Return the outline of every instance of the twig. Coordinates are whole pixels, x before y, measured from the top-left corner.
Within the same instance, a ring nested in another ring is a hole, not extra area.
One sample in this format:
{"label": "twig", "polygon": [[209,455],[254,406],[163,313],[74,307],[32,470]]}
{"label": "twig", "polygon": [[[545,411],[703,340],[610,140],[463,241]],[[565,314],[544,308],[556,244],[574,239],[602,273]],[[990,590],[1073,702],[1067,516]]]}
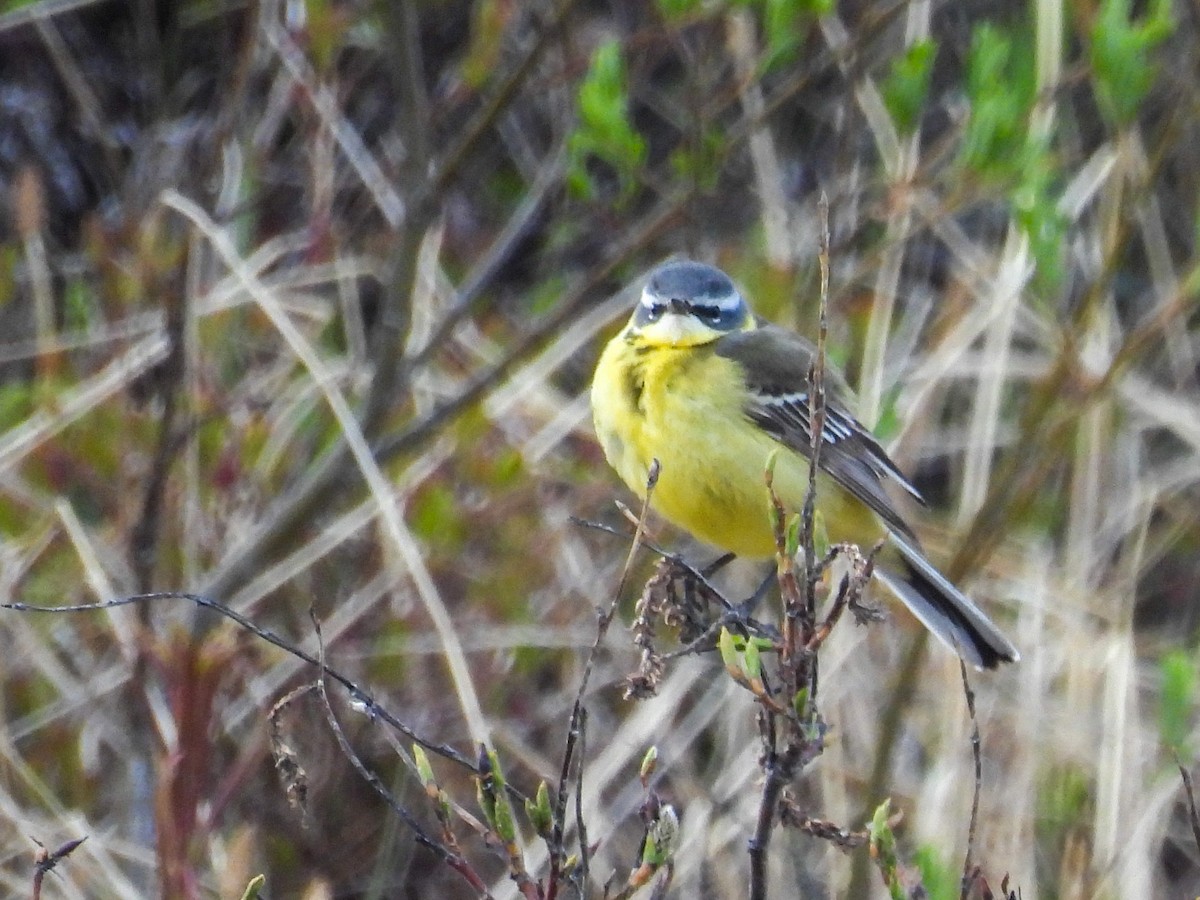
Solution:
{"label": "twig", "polygon": [[[818,203],[820,244],[818,254],[820,279],[818,329],[815,357],[809,378],[809,432],[811,452],[809,471],[809,484],[803,510],[803,525],[806,585],[807,590],[805,614],[810,628],[815,621],[816,584],[819,576],[813,543],[813,534],[818,471],[825,424],[826,406],[824,375],[828,319],[827,315],[830,259],[829,254],[829,205],[827,196],[823,190]],[[816,683],[816,668],[814,663],[812,691],[815,701]]]}
{"label": "twig", "polygon": [[47,851],[42,843],[34,839],[39,848],[35,856],[35,869],[31,895],[33,900],[40,900],[42,883],[46,874],[51,871],[85,841],[87,836],[64,843],[53,851]]}
{"label": "twig", "polygon": [[788,745],[782,756],[770,759],[767,764],[767,776],[763,787],[754,834],[749,843],[748,851],[750,862],[750,883],[749,900],[764,900],[767,896],[767,864],[769,843],[777,817],[778,802],[783,789],[793,776],[794,770],[800,759],[803,743],[792,740]]}
{"label": "twig", "polygon": [[[671,227],[681,213],[682,201],[678,196],[657,206],[603,264],[599,266],[565,296],[560,307],[530,329],[503,358],[464,385],[459,392],[395,434],[379,439],[372,448],[378,462],[383,463],[417,450],[503,380],[519,364],[539,350],[548,339],[574,318],[591,302],[595,290],[637,252]],[[228,595],[294,535],[349,488],[361,490],[362,477],[344,441],[315,463],[273,508],[268,510],[253,534],[221,562],[202,593],[219,597]],[[384,397],[383,392],[374,390],[375,396]],[[364,432],[370,437],[372,430],[364,427]]]}
{"label": "twig", "polygon": [[[878,730],[880,737],[871,771],[862,794],[869,798],[885,795],[891,767],[892,753],[901,733],[901,724],[917,693],[919,667],[927,646],[927,632],[923,629],[909,644],[885,704]],[[872,876],[870,859],[864,855],[853,859],[848,896],[865,896]],[[867,805],[857,817],[870,820],[871,811]]]}
{"label": "twig", "polygon": [[583,702],[597,653],[614,616],[632,568],[634,559],[640,546],[653,494],[660,472],[659,460],[653,459],[648,473],[641,514],[618,584],[608,608],[599,615],[596,636],[588,655],[573,705],[557,790],[551,839],[549,843],[550,867],[547,889],[547,900],[556,900],[564,855],[563,838],[570,771],[577,747],[580,741],[585,714]]}
{"label": "twig", "polygon": [[[665,560],[669,560],[683,570],[692,578],[715,596],[726,612],[732,613],[737,611],[736,605],[722,594],[720,590],[712,583],[709,577],[715,563],[702,570],[694,567],[679,555],[663,548],[643,535],[639,539],[640,546]],[[625,539],[629,537],[626,533],[610,525],[585,519],[573,515],[568,518],[574,525],[597,530]],[[722,562],[724,556],[716,561]]]}
{"label": "twig", "polygon": [[139,518],[130,535],[129,555],[137,589],[144,592],[151,588],[159,538],[163,530],[160,525],[166,490],[172,464],[183,445],[175,431],[187,368],[186,325],[188,313],[187,304],[188,295],[185,289],[179,292],[167,291],[165,298],[165,335],[168,341],[168,352],[154,372],[155,387],[162,400],[162,411],[157,424],[158,429],[151,467],[143,494]]}
{"label": "twig", "polygon": [[444,348],[453,331],[468,315],[479,312],[476,304],[482,296],[488,296],[485,289],[531,230],[555,186],[560,183],[566,167],[567,145],[565,140],[545,156],[528,194],[521,201],[499,234],[475,263],[470,272],[456,290],[453,304],[448,308],[423,345],[402,364],[406,370],[417,370]]}
{"label": "twig", "polygon": [[838,825],[828,820],[818,819],[807,816],[790,793],[785,793],[780,800],[780,821],[784,826],[794,828],[809,835],[828,842],[847,853],[869,842],[869,834],[866,830],[855,831]]}
{"label": "twig", "polygon": [[[795,776],[798,768],[820,748],[821,737],[817,710],[818,660],[814,651],[824,638],[817,640],[816,613],[817,584],[826,564],[816,559],[814,527],[818,472],[825,417],[825,393],[824,380],[829,271],[828,198],[822,193],[819,206],[821,227],[819,255],[821,274],[819,325],[816,352],[810,369],[808,386],[810,447],[808,485],[801,515],[800,540],[804,558],[803,596],[797,599],[791,558],[784,540],[783,510],[774,492],[768,467],[768,490],[775,508],[776,536],[780,589],[784,607],[783,641],[780,651],[780,676],[785,702],[774,706],[763,704],[769,733],[774,733],[774,716],[781,713],[786,723],[785,749],[778,754],[771,739],[767,746],[763,766],[766,772],[754,833],[749,843],[750,874],[749,900],[766,899],[768,850],[783,789]],[[852,581],[846,578],[838,595],[848,598],[836,602],[826,623],[830,628],[840,615],[839,605],[848,601]],[[806,694],[803,712],[796,709],[793,703],[803,690]]]}
{"label": "twig", "polygon": [[960,900],[967,900],[970,890],[979,874],[978,870],[972,868],[972,858],[977,829],[982,779],[981,739],[976,714],[974,694],[969,682],[967,668],[960,655],[959,662],[962,682],[972,728],[971,742],[974,765],[974,779],[972,803],[961,885]]}
{"label": "twig", "polygon": [[861,597],[872,577],[875,557],[884,544],[881,539],[873,548],[870,554],[864,559],[856,545],[850,544],[835,545],[831,550],[830,559],[837,555],[851,555],[853,560],[851,572],[844,574],[833,604],[822,623],[815,627],[806,649],[811,653],[815,653],[829,636],[847,607],[854,607],[860,601]]}
{"label": "twig", "polygon": [[325,663],[325,648],[319,619],[310,606],[309,615],[314,627],[318,645],[318,674],[316,685],[326,719],[342,753],[359,774],[412,831],[417,842],[437,855],[441,861],[460,874],[482,898],[492,897],[481,877],[467,860],[427,834],[413,814],[399,802],[378,776],[361,759],[346,736],[330,703],[326,687],[326,676],[329,671]]}
{"label": "twig", "polygon": [[581,712],[577,754],[582,763],[576,767],[575,800],[575,813],[577,833],[580,850],[579,855],[579,875],[578,882],[585,892],[589,879],[590,857],[585,819],[583,815],[583,788],[584,766],[581,761],[586,759],[586,744],[588,715],[586,707],[581,707]]}
{"label": "twig", "polygon": [[[233,621],[256,636],[314,667],[320,667],[322,662],[318,658],[295,646],[271,630],[258,625],[229,607],[201,595],[175,591],[166,591],[134,595],[101,602],[52,607],[20,603],[0,603],[0,608],[21,612],[56,613],[72,613],[105,610],[138,603],[160,600],[186,600]],[[473,772],[477,771],[475,762],[448,745],[430,740],[422,736],[376,701],[373,696],[348,677],[333,668],[326,666],[322,669],[327,677],[339,683],[349,692],[352,703],[358,706],[371,718],[381,720],[424,748]]]}
{"label": "twig", "polygon": [[447,152],[430,180],[434,194],[440,194],[451,182],[474,148],[489,130],[527,76],[554,34],[558,31],[574,4],[576,0],[558,0],[548,21],[538,31],[537,36],[512,71],[479,111],[461,130],[462,137]]}

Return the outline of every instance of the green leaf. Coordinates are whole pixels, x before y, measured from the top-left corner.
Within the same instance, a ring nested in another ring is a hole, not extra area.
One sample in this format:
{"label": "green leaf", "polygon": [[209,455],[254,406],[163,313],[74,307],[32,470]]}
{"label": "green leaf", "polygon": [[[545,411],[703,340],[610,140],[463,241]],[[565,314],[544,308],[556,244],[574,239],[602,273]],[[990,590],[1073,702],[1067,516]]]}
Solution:
{"label": "green leaf", "polygon": [[1150,58],[1151,52],[1171,35],[1174,28],[1170,0],[1151,0],[1146,16],[1136,23],[1132,18],[1130,0],[1103,0],[1091,36],[1090,59],[1098,102],[1103,114],[1118,127],[1128,125],[1135,117],[1157,74],[1157,67]]}
{"label": "green leaf", "polygon": [[662,15],[669,21],[690,18],[703,12],[704,0],[657,0],[657,6]]}
{"label": "green leaf", "polygon": [[726,669],[732,672],[741,672],[741,661],[740,654],[736,648],[734,636],[726,627],[722,627],[718,642],[718,646],[722,661]]}
{"label": "green leaf", "polygon": [[633,128],[628,117],[627,76],[619,42],[611,40],[600,45],[595,52],[577,94],[579,124],[568,140],[568,186],[577,194],[590,197],[594,194],[594,187],[587,165],[590,159],[598,159],[615,171],[622,186],[622,195],[627,197],[635,186],[634,176],[645,160],[646,148],[644,140]]}
{"label": "green leaf", "polygon": [[544,838],[549,838],[552,830],[552,813],[549,796],[548,784],[544,780],[540,782],[534,800],[525,800],[525,809],[527,817],[538,835]]}
{"label": "green leaf", "polygon": [[1050,146],[1051,134],[1030,131],[1030,119],[1036,99],[1036,80],[1030,40],[984,24],[974,30],[968,61],[968,96],[971,108],[960,153],[963,163],[986,179],[1007,187],[1014,221],[1025,235],[1036,263],[1038,284],[1048,293],[1058,286],[1063,276],[1063,250],[1068,223],[1056,205],[1060,173]]}
{"label": "green leaf", "polygon": [[895,900],[906,900],[908,894],[901,882],[899,875],[896,839],[888,821],[890,816],[890,798],[877,807],[867,828],[870,842],[871,854],[889,891],[889,896]]}
{"label": "green leaf", "polygon": [[815,558],[814,563],[826,558],[830,551],[830,540],[824,514],[817,508],[814,512],[813,529],[813,547]]}
{"label": "green leaf", "polygon": [[761,658],[757,644],[754,642],[748,642],[743,652],[743,668],[747,676],[752,680],[756,681],[760,679],[762,674]]}
{"label": "green leaf", "polygon": [[5,384],[0,385],[0,430],[6,430],[13,427],[30,416],[34,410],[34,403],[32,383],[13,380]]}
{"label": "green leaf", "polygon": [[801,518],[799,515],[793,515],[788,519],[785,535],[785,547],[788,557],[794,558],[799,550],[800,544]]}
{"label": "green leaf", "polygon": [[1161,687],[1159,717],[1160,738],[1164,745],[1178,752],[1184,749],[1196,706],[1197,666],[1192,653],[1184,650],[1175,650],[1166,654],[1160,662]]}
{"label": "green leaf", "polygon": [[764,69],[769,71],[795,61],[801,48],[807,32],[801,23],[809,17],[809,4],[803,0],[763,0],[763,31],[767,45]]}
{"label": "green leaf", "polygon": [[490,786],[493,815],[491,821],[496,832],[506,844],[512,844],[516,838],[516,829],[512,809],[506,789],[506,782],[499,758],[495,751],[488,749],[488,756],[490,763]]}
{"label": "green leaf", "polygon": [[718,186],[724,149],[727,145],[727,138],[719,123],[709,123],[701,134],[695,136],[694,140],[685,143],[673,150],[669,158],[669,164],[672,172],[676,178],[694,183],[697,189],[703,191],[712,191]]}
{"label": "green leaf", "polygon": [[1035,96],[1034,64],[1027,41],[1017,42],[1006,33],[988,23],[974,29],[967,65],[967,92],[970,105],[970,113],[961,152],[964,163],[986,176],[1005,178],[1014,176],[1023,166],[1027,132],[1027,121]]}
{"label": "green leaf", "polygon": [[502,0],[478,0],[472,7],[470,27],[470,37],[466,52],[460,65],[460,71],[464,82],[474,90],[481,89],[494,74],[501,63],[501,55],[504,43],[504,32],[515,12],[511,4]]}
{"label": "green leaf", "polygon": [[423,786],[427,788],[431,786],[436,786],[436,780],[427,755],[422,747],[417,744],[413,744],[413,755],[418,774]]}
{"label": "green leaf", "polygon": [[72,278],[65,284],[63,292],[63,312],[65,329],[71,331],[84,331],[90,326],[92,319],[92,311],[95,304],[93,294],[88,284],[81,278]]}
{"label": "green leaf", "polygon": [[910,134],[916,129],[927,97],[937,45],[934,41],[928,39],[911,44],[904,54],[894,59],[888,74],[881,86],[883,101],[900,134]]}
{"label": "green leaf", "polygon": [[957,900],[960,894],[960,873],[943,861],[934,846],[924,845],[914,853],[914,860],[921,874],[921,878],[928,900]]}

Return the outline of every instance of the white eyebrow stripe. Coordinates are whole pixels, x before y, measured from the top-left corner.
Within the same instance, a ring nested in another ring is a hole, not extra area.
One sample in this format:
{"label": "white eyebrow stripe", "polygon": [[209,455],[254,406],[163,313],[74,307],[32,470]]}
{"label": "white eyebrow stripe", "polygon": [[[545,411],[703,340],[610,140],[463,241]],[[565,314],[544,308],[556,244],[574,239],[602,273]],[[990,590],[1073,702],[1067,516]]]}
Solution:
{"label": "white eyebrow stripe", "polygon": [[[745,305],[742,296],[736,292],[718,297],[689,297],[681,298],[695,308],[708,308],[715,309],[724,314],[740,311]],[[651,290],[647,285],[642,291],[639,301],[640,305],[648,308],[665,303],[672,298],[665,297]]]}
{"label": "white eyebrow stripe", "polygon": [[736,291],[730,294],[724,295],[714,300],[705,301],[714,305],[723,312],[732,312],[741,308],[744,304],[743,298]]}

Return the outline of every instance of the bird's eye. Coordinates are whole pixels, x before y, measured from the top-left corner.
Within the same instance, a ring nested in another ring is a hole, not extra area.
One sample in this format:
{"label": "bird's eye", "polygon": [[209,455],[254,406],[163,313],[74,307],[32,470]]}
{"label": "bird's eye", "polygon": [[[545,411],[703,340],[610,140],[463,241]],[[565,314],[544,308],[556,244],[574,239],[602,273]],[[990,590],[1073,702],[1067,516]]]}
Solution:
{"label": "bird's eye", "polygon": [[700,318],[707,323],[715,325],[719,323],[721,319],[721,311],[718,307],[706,306],[697,308],[697,313]]}
{"label": "bird's eye", "polygon": [[662,303],[653,303],[648,308],[647,319],[652,322],[659,320],[663,314],[666,308],[666,305]]}

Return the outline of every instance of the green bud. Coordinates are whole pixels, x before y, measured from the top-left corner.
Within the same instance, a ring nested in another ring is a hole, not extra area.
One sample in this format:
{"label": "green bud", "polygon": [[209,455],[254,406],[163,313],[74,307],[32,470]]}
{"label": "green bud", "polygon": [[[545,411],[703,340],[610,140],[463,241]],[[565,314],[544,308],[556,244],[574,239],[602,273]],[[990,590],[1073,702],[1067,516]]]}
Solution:
{"label": "green bud", "polygon": [[428,789],[431,786],[436,785],[436,780],[427,755],[422,747],[418,744],[413,744],[413,755],[419,778],[424,786]]}
{"label": "green bud", "polygon": [[660,809],[657,817],[650,827],[643,851],[642,863],[658,868],[670,861],[674,854],[678,844],[680,827],[678,817],[671,805],[663,805]]}
{"label": "green bud", "polygon": [[764,467],[764,476],[767,484],[770,485],[773,483],[775,467],[779,453],[779,449],[777,448],[770,451],[766,460]]}
{"label": "green bud", "polygon": [[792,703],[793,709],[799,719],[803,720],[807,717],[809,695],[807,686],[798,690],[792,698]]}
{"label": "green bud", "polygon": [[494,796],[489,790],[485,788],[485,781],[481,778],[477,778],[477,801],[489,828],[495,829],[495,807]]}
{"label": "green bud", "polygon": [[874,811],[873,817],[868,829],[872,843],[881,838],[885,840],[890,836],[894,839],[888,822],[890,811],[890,798],[883,801]]}
{"label": "green bud", "polygon": [[788,521],[785,542],[785,548],[789,558],[795,558],[800,548],[800,542],[801,520],[800,516],[792,516]]}
{"label": "green bud", "polygon": [[552,813],[550,803],[548,784],[544,780],[539,784],[534,800],[525,800],[525,811],[530,822],[539,836],[546,837],[550,836],[552,825]]}
{"label": "green bud", "polygon": [[507,846],[514,843],[516,838],[516,830],[511,808],[506,795],[501,795],[496,798],[494,806],[494,829]]}
{"label": "green bud", "polygon": [[496,826],[496,798],[497,794],[492,763],[493,755],[487,748],[481,745],[479,749],[478,762],[479,775],[476,776],[477,788],[477,799],[481,810],[489,827],[494,830]]}
{"label": "green bud", "polygon": [[260,892],[266,882],[265,875],[259,873],[248,882],[243,894],[240,900],[257,900],[260,896]]}
{"label": "green bud", "polygon": [[498,755],[490,748],[487,753],[491,778],[491,787],[493,815],[491,823],[497,833],[506,844],[511,844],[515,841],[516,833],[515,825],[506,789],[506,781]]}
{"label": "green bud", "polygon": [[824,516],[820,510],[815,510],[813,524],[813,545],[815,558],[814,563],[818,562],[826,558],[830,550],[830,541]]}
{"label": "green bud", "polygon": [[868,827],[870,854],[880,871],[882,879],[887,887],[892,900],[904,900],[908,895],[899,877],[895,835],[889,823],[890,798],[878,806]]}
{"label": "green bud", "polygon": [[651,746],[646,752],[643,758],[640,768],[639,777],[645,787],[655,770],[658,756],[658,751],[656,746]]}
{"label": "green bud", "polygon": [[741,666],[740,655],[736,647],[734,636],[726,627],[722,627],[718,642],[718,647],[723,664],[727,670],[734,674],[741,674]]}
{"label": "green bud", "polygon": [[494,791],[498,797],[502,795],[507,784],[503,772],[498,756],[494,750],[490,749],[487,752],[489,767],[494,785]]}
{"label": "green bud", "polygon": [[748,678],[754,681],[760,680],[762,672],[761,659],[757,644],[753,641],[748,641],[742,656],[744,671]]}

